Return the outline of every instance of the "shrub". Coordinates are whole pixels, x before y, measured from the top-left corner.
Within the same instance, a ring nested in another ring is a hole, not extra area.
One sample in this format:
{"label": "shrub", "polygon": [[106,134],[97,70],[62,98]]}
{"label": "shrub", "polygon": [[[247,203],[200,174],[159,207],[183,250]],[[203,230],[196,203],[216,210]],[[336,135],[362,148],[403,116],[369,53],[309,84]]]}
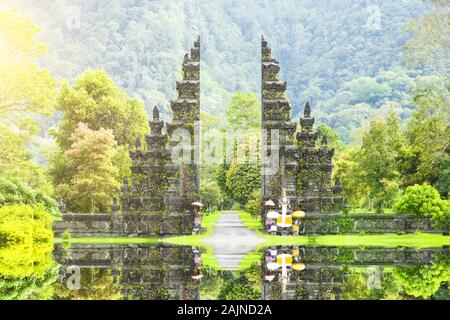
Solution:
{"label": "shrub", "polygon": [[243,207],[249,199],[252,194],[254,190],[261,188],[261,171],[259,165],[247,162],[241,164],[235,159],[232,163],[227,173],[227,180],[226,185],[229,192],[231,198],[240,203]]}
{"label": "shrub", "polygon": [[208,211],[211,211],[219,209],[223,201],[223,199],[221,191],[217,183],[215,182],[210,182],[201,185],[200,192],[201,200],[203,204]]}
{"label": "shrub", "polygon": [[0,178],[0,207],[5,206],[17,204],[34,205],[42,205],[45,209],[47,211],[56,217],[60,215],[57,202],[52,198],[48,196],[38,189],[34,189],[30,188],[27,184],[19,180],[11,179]]}
{"label": "shrub", "polygon": [[402,213],[409,213],[421,217],[429,217],[434,222],[436,227],[442,227],[448,229],[450,225],[450,204],[448,200],[441,199],[438,191],[433,187],[425,183],[424,184],[411,186],[406,189],[405,195],[399,198],[394,204],[393,208],[395,212]]}
{"label": "shrub", "polygon": [[0,241],[9,244],[27,243],[30,244],[51,242],[53,238],[52,225],[52,215],[46,211],[42,205],[34,206],[20,204],[20,205],[5,206],[0,208]]}
{"label": "shrub", "polygon": [[247,202],[245,206],[245,210],[251,214],[254,218],[260,217],[262,209],[261,191],[259,189],[254,191]]}

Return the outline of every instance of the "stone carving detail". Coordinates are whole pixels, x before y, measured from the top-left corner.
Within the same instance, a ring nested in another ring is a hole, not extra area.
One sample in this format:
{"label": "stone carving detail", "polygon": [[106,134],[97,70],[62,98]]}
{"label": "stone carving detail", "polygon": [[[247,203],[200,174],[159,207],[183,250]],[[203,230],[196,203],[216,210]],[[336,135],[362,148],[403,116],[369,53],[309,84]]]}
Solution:
{"label": "stone carving detail", "polygon": [[304,114],[299,120],[301,128],[296,137],[299,157],[298,161],[297,200],[297,206],[303,210],[310,212],[339,212],[342,208],[344,201],[343,197],[338,194],[341,192],[339,179],[338,178],[334,188],[332,188],[331,178],[333,166],[332,162],[332,158],[334,154],[334,149],[330,148],[326,137],[323,138],[320,146],[317,146],[318,135],[313,129],[315,120],[311,115],[311,108],[309,103],[305,103]]}
{"label": "stone carving detail", "polygon": [[[191,233],[195,216],[191,203],[199,198],[199,169],[194,156],[199,150],[199,142],[198,135],[200,108],[200,38],[198,38],[190,52],[184,56],[182,67],[183,77],[176,85],[178,93],[178,98],[170,102],[173,118],[171,123],[165,123],[160,120],[159,108],[155,106],[153,110],[153,118],[149,123],[151,130],[150,134],[145,137],[146,146],[144,150],[140,138],[136,139],[135,150],[130,152],[132,176],[131,181],[125,180],[122,187],[121,203],[122,203],[123,224],[127,228],[126,233],[135,234],[182,234]],[[182,152],[188,152],[190,157],[190,163],[176,163],[172,157],[172,152],[180,141],[174,137],[187,131],[191,136],[187,136],[189,148]],[[155,214],[165,215],[165,219],[156,219]]]}
{"label": "stone carving detail", "polygon": [[282,193],[282,189],[287,186],[283,178],[288,173],[284,172],[286,166],[281,164],[289,162],[284,152],[281,153],[277,163],[271,163],[271,168],[278,168],[278,172],[275,173],[267,168],[271,152],[272,143],[271,139],[274,131],[279,133],[279,143],[280,151],[292,147],[292,137],[296,129],[296,125],[290,119],[291,105],[285,96],[286,82],[279,79],[278,74],[280,70],[279,62],[272,57],[271,50],[266,41],[262,36],[261,43],[261,69],[262,93],[261,97],[262,111],[262,128],[265,133],[262,137],[262,180],[263,196],[266,200],[270,198],[275,199],[279,199]]}

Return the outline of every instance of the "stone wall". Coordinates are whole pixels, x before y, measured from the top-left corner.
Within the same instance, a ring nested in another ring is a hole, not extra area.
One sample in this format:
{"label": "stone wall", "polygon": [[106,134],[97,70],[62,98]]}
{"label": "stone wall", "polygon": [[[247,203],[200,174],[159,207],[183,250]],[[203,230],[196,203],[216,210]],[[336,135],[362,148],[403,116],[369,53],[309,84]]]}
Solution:
{"label": "stone wall", "polygon": [[313,213],[307,215],[301,220],[300,229],[300,234],[358,234],[362,232],[366,234],[393,233],[413,233],[417,231],[429,233],[443,233],[433,228],[433,224],[428,218],[420,219],[411,215],[385,215],[359,214],[345,215],[329,213]]}
{"label": "stone wall", "polygon": [[164,236],[187,235],[192,234],[193,222],[193,216],[186,214],[177,214],[179,213],[165,214],[152,213],[146,214],[63,214],[62,221],[56,221],[53,226],[53,229],[56,237],[61,237],[66,229],[72,236],[79,237],[116,236],[142,237],[157,236]]}

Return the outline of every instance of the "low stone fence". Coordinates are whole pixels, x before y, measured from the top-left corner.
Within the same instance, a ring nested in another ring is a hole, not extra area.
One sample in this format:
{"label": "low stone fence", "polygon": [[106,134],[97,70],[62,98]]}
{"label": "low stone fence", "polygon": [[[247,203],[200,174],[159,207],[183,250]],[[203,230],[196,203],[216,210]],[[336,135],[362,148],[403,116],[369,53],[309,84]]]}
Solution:
{"label": "low stone fence", "polygon": [[73,236],[80,237],[119,236],[141,237],[158,236],[188,235],[192,233],[194,218],[193,214],[187,213],[183,214],[181,213],[161,214],[157,213],[145,214],[107,214],[103,213],[95,214],[82,214],[66,213],[62,215],[62,221],[54,221],[53,228],[55,236],[60,237],[67,231]]}
{"label": "low stone fence", "polygon": [[417,231],[428,233],[443,233],[443,230],[436,230],[433,226],[433,222],[426,218],[422,219],[412,215],[396,215],[352,214],[346,215],[330,213],[310,213],[301,219],[300,229],[300,234],[357,234],[362,233],[369,234],[392,233],[413,233]]}

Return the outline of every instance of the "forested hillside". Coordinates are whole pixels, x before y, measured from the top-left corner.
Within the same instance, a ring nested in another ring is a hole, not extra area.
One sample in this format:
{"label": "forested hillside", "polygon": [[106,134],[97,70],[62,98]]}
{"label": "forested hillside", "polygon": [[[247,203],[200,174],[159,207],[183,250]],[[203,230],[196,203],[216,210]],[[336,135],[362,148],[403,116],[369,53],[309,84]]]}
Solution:
{"label": "forested hillside", "polygon": [[411,19],[420,17],[431,5],[421,0],[395,1],[312,0],[292,1],[255,0],[243,1],[154,0],[150,1],[136,0],[35,0],[6,0],[3,5],[15,5],[43,29],[40,39],[50,47],[43,64],[57,78],[73,80],[87,68],[104,68],[117,84],[133,96],[142,98],[148,111],[156,104],[162,105],[167,119],[168,101],[176,95],[174,89],[183,55],[198,34],[202,36],[202,107],[204,111],[223,116],[232,93],[239,91],[252,91],[259,95],[260,79],[259,65],[260,35],[264,34],[273,48],[274,54],[281,63],[283,79],[288,81],[288,95],[294,107],[294,115],[298,114],[306,100],[312,100],[314,114],[320,122],[325,122],[338,131],[346,142],[350,140],[351,130],[377,113],[384,104],[393,106],[403,121],[413,108],[410,93],[416,85],[439,81],[437,77],[426,77],[427,72],[417,68],[409,70],[403,63],[402,48],[410,37],[405,27]]}

